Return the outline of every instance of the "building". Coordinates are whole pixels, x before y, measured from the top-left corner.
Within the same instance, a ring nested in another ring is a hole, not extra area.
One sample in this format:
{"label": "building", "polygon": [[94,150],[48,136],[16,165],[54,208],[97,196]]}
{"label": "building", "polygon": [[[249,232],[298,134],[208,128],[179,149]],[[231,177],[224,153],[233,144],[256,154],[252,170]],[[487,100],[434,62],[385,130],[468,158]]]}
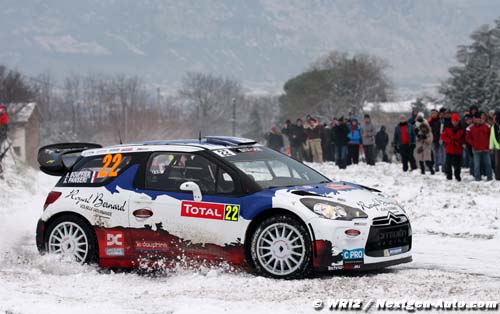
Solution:
{"label": "building", "polygon": [[11,149],[17,159],[33,167],[38,167],[37,159],[37,155],[40,142],[39,129],[40,131],[40,114],[36,103],[11,103],[6,105],[7,110],[10,119],[8,135],[12,144]]}

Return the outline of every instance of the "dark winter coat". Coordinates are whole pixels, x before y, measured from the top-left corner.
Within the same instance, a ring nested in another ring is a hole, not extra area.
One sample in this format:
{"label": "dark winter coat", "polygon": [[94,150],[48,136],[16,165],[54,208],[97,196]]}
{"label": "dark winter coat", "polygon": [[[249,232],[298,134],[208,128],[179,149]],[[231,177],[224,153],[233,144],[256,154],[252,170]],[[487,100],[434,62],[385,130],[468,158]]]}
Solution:
{"label": "dark winter coat", "polygon": [[308,139],[312,140],[315,139],[321,139],[322,135],[322,131],[323,127],[322,126],[318,124],[316,127],[312,128],[306,130],[307,138]]}
{"label": "dark winter coat", "polygon": [[402,123],[398,124],[395,128],[394,137],[394,144],[397,148],[398,147],[402,145],[402,128],[406,127],[406,131],[409,142],[408,144],[413,146],[416,142],[416,137],[414,125],[406,123]]}
{"label": "dark winter coat", "polygon": [[297,147],[302,146],[306,139],[305,129],[301,126],[293,125],[290,128],[290,138],[289,136],[291,146]]}
{"label": "dark winter coat", "polygon": [[385,130],[381,130],[376,134],[375,139],[375,144],[377,148],[382,149],[383,149],[388,145],[389,141],[389,137]]}
{"label": "dark winter coat", "polygon": [[340,123],[340,124],[332,128],[332,134],[333,141],[336,146],[341,146],[348,145],[349,140],[348,136],[349,132],[349,128],[347,124],[343,123]]}
{"label": "dark winter coat", "polygon": [[431,128],[433,136],[433,142],[437,144],[440,140],[442,131],[442,126],[441,119],[437,118],[433,119],[431,118],[429,122],[429,124]]}
{"label": "dark winter coat", "polygon": [[454,127],[453,126],[444,129],[441,135],[441,139],[445,147],[446,154],[455,155],[461,155],[463,150],[462,146],[465,142],[465,131],[460,126]]}
{"label": "dark winter coat", "polygon": [[466,140],[472,147],[473,151],[485,151],[489,150],[490,128],[487,124],[482,124],[478,125],[476,124],[471,125],[466,133]]}
{"label": "dark winter coat", "polygon": [[283,138],[281,134],[279,133],[274,133],[270,132],[272,133],[268,133],[266,137],[268,147],[274,150],[279,151],[283,148]]}

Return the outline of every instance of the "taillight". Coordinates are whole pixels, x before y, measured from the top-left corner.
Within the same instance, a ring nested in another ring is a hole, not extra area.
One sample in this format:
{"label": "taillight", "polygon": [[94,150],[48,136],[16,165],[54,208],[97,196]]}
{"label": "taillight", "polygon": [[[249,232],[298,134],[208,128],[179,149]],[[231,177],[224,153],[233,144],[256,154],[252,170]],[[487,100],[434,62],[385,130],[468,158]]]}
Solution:
{"label": "taillight", "polygon": [[360,235],[361,232],[359,230],[355,229],[347,229],[346,231],[345,229],[345,234],[349,236],[354,236],[352,237]]}
{"label": "taillight", "polygon": [[63,193],[59,192],[57,192],[53,191],[49,193],[46,199],[44,206],[44,210],[50,205],[56,201],[61,195]]}

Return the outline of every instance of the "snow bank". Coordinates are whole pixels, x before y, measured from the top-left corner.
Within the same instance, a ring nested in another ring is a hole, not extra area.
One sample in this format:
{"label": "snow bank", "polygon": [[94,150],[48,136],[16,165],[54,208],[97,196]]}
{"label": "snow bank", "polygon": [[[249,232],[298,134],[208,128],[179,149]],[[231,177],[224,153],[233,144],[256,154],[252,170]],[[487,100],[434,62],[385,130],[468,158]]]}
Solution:
{"label": "snow bank", "polygon": [[41,214],[46,195],[54,185],[57,178],[47,176],[39,172],[27,167],[21,163],[17,163],[11,158],[6,158],[4,167],[5,169],[5,180],[0,180],[0,261],[5,257],[4,253],[16,247],[21,243],[33,238],[37,220]]}
{"label": "snow bank", "polygon": [[359,298],[365,302],[371,298],[438,300],[498,300],[500,267],[497,263],[500,259],[498,221],[500,184],[496,182],[475,183],[466,175],[463,183],[447,182],[441,174],[433,176],[423,176],[418,173],[402,173],[398,165],[382,164],[372,167],[361,165],[341,171],[329,163],[313,166],[334,179],[351,181],[375,187],[396,198],[407,210],[412,220],[414,235],[414,262],[381,271],[359,274],[348,273],[319,275],[313,278],[287,281],[264,278],[245,273],[202,269],[198,270],[182,269],[159,276],[139,275],[135,273],[116,273],[92,267],[64,263],[52,256],[39,256],[35,246],[34,232],[46,195],[58,179],[9,163],[6,180],[0,182],[0,313],[180,313],[318,313],[312,309],[312,301],[317,298]]}

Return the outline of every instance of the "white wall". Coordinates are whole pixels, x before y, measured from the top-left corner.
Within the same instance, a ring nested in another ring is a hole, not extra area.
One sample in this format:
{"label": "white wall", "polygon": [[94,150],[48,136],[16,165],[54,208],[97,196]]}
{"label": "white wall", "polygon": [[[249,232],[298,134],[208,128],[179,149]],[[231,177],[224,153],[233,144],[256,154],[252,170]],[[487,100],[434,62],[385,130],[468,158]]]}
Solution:
{"label": "white wall", "polygon": [[12,152],[14,152],[16,147],[19,147],[20,153],[17,157],[18,157],[20,161],[26,162],[26,136],[25,127],[15,126],[9,129],[9,137],[12,142],[12,146],[11,148]]}

